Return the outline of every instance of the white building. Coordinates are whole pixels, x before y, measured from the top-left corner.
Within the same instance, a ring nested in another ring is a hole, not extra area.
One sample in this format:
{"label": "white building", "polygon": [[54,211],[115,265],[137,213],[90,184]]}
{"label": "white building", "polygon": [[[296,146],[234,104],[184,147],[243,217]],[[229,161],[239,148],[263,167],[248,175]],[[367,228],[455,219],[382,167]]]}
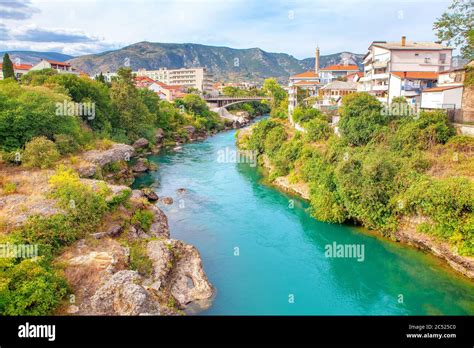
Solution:
{"label": "white building", "polygon": [[357,91],[357,83],[352,81],[340,81],[336,80],[327,84],[319,89],[319,95],[322,99],[318,101],[317,106],[322,107],[336,106],[340,106],[342,98],[346,95],[354,93]]}
{"label": "white building", "polygon": [[326,84],[338,78],[345,78],[346,76],[359,71],[358,65],[331,65],[320,69],[320,76],[322,84]]}
{"label": "white building", "polygon": [[[410,81],[406,85],[419,84],[420,93],[415,95],[412,90],[402,90],[403,84],[396,79],[405,73],[421,73],[420,77],[425,73],[438,73],[449,69],[451,65],[452,53],[452,48],[444,46],[439,43],[427,42],[410,42],[403,36],[400,42],[375,41],[370,45],[369,50],[364,59],[364,76],[360,80],[361,84],[360,91],[365,91],[375,96],[382,102],[389,103],[394,96],[404,96],[410,98],[419,98],[422,89],[429,86],[424,84],[425,78],[417,79],[404,79]],[[394,72],[395,77],[392,78]]]}
{"label": "white building", "polygon": [[463,90],[463,86],[461,85],[459,86],[441,86],[427,89],[423,91],[421,103],[421,108],[426,109],[453,109],[457,110],[461,109],[462,103]]}
{"label": "white building", "polygon": [[173,69],[161,68],[157,70],[150,70],[140,69],[134,72],[137,76],[145,76],[157,81],[164,83],[171,86],[182,86],[185,88],[194,88],[200,91],[211,91],[213,82],[212,79],[212,74],[205,68],[189,68]]}
{"label": "white building", "polygon": [[33,70],[53,69],[57,71],[59,73],[67,73],[79,75],[79,72],[72,67],[69,63],[42,59],[39,63],[33,66],[30,70],[35,71]]}
{"label": "white building", "polygon": [[319,70],[319,49],[317,46],[315,57],[315,66],[313,71],[309,71],[302,73],[290,76],[289,80],[288,91],[288,113],[290,117],[290,121],[292,122],[291,116],[298,103],[297,99],[298,89],[301,89],[305,91],[307,97],[317,96],[319,88],[323,86],[320,81]]}
{"label": "white building", "polygon": [[[115,72],[106,72],[101,74],[103,76],[105,81],[111,83],[113,79],[118,78],[118,74]],[[96,79],[101,73],[98,73],[93,76],[93,79]]]}

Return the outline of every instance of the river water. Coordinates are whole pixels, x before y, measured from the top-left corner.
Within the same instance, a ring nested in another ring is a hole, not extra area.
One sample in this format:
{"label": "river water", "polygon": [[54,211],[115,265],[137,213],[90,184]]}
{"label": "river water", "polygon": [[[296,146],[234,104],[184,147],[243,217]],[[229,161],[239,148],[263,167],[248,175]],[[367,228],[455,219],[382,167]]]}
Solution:
{"label": "river water", "polygon": [[[177,151],[169,150],[148,158],[159,165],[159,171],[138,177],[133,187],[152,186],[159,196],[173,196],[174,204],[170,206],[160,206],[168,216],[172,238],[180,239],[197,247],[201,254],[205,271],[217,291],[211,308],[199,314],[213,315],[457,315],[474,313],[474,283],[456,274],[435,257],[405,246],[368,234],[353,226],[330,224],[319,222],[309,216],[306,203],[263,184],[260,170],[248,164],[223,163],[219,159],[219,150],[235,150],[235,131],[228,131],[209,138],[202,142],[187,144]],[[327,245],[353,245],[365,253],[343,258],[326,256]],[[175,191],[180,187],[188,191],[180,195]]]}

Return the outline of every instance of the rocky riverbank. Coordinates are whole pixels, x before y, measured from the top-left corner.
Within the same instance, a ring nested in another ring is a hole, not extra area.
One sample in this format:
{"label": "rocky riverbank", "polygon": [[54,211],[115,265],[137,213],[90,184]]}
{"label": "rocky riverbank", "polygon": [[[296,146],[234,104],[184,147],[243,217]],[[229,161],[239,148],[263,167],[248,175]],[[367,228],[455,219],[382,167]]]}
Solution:
{"label": "rocky riverbank", "polygon": [[[115,144],[104,150],[91,150],[78,155],[75,161],[65,160],[61,163],[71,165],[81,176],[81,183],[99,191],[106,187],[109,194],[107,202],[122,201],[117,209],[105,215],[98,229],[87,233],[84,237],[63,250],[54,262],[61,268],[71,290],[68,301],[57,310],[57,314],[72,315],[183,315],[191,305],[193,311],[205,309],[210,306],[214,291],[203,269],[200,254],[193,246],[171,238],[166,215],[157,204],[172,204],[167,197],[158,197],[149,190],[132,190],[127,186],[132,183],[138,164],[150,168],[148,163],[135,158],[147,144],[136,144],[132,145]],[[0,224],[3,234],[21,227],[32,216],[47,217],[65,213],[50,196],[49,178],[56,173],[52,170],[24,170],[14,167],[0,169],[0,177],[8,178],[16,187],[16,193],[0,192]],[[115,185],[124,181],[126,185]],[[122,198],[130,196],[125,202]]]}

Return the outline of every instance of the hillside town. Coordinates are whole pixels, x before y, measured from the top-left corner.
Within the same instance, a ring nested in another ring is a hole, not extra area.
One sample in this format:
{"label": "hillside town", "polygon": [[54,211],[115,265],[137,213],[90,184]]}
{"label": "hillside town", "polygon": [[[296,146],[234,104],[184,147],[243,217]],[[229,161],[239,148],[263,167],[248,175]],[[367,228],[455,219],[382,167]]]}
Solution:
{"label": "hillside town", "polygon": [[[338,64],[320,67],[320,47],[315,48],[315,69],[290,76],[287,85],[282,86],[288,93],[288,110],[289,116],[300,103],[335,114],[337,122],[337,110],[344,96],[355,92],[366,92],[374,96],[385,105],[390,105],[394,99],[403,98],[413,109],[446,110],[452,123],[467,124],[474,122],[474,99],[471,89],[463,87],[466,69],[474,66],[474,62],[470,62],[463,66],[453,60],[453,48],[437,42],[410,41],[403,35],[399,42],[373,41],[369,46],[361,66],[342,61]],[[215,81],[212,72],[207,67],[197,67],[173,69],[163,67],[155,70],[138,69],[133,71],[135,86],[153,91],[163,100],[171,102],[182,97],[187,93],[195,91],[205,97],[214,97],[224,95],[224,87],[231,87],[244,90],[262,87],[257,82],[223,82]],[[16,78],[20,80],[22,75],[29,71],[52,69],[61,74],[74,74],[111,82],[118,74],[110,71],[98,72],[90,76],[84,72],[73,67],[70,63],[43,59],[34,65],[22,64],[15,61],[13,65]],[[467,126],[461,126],[462,131],[474,135],[474,130]],[[0,69],[0,79],[4,78]]]}

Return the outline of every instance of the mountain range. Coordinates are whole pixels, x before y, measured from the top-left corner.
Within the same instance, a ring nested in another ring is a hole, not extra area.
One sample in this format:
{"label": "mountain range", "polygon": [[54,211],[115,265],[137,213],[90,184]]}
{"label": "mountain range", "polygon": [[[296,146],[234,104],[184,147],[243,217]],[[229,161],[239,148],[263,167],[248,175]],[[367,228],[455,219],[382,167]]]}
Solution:
{"label": "mountain range", "polygon": [[[275,53],[267,52],[259,48],[238,49],[189,43],[178,44],[168,43],[139,42],[120,49],[100,53],[74,57],[54,52],[14,51],[9,52],[11,59],[20,58],[21,63],[34,64],[43,59],[49,59],[69,62],[75,67],[89,74],[108,71],[113,72],[124,66],[130,66],[134,71],[143,68],[150,70],[165,67],[172,69],[187,67],[206,67],[212,72],[216,81],[249,81],[260,82],[269,77],[274,77],[282,82],[286,81],[290,75],[314,69],[314,57],[300,60],[286,53]],[[363,55],[346,52],[320,56],[320,66],[322,67],[334,64],[353,64],[361,66]]]}

